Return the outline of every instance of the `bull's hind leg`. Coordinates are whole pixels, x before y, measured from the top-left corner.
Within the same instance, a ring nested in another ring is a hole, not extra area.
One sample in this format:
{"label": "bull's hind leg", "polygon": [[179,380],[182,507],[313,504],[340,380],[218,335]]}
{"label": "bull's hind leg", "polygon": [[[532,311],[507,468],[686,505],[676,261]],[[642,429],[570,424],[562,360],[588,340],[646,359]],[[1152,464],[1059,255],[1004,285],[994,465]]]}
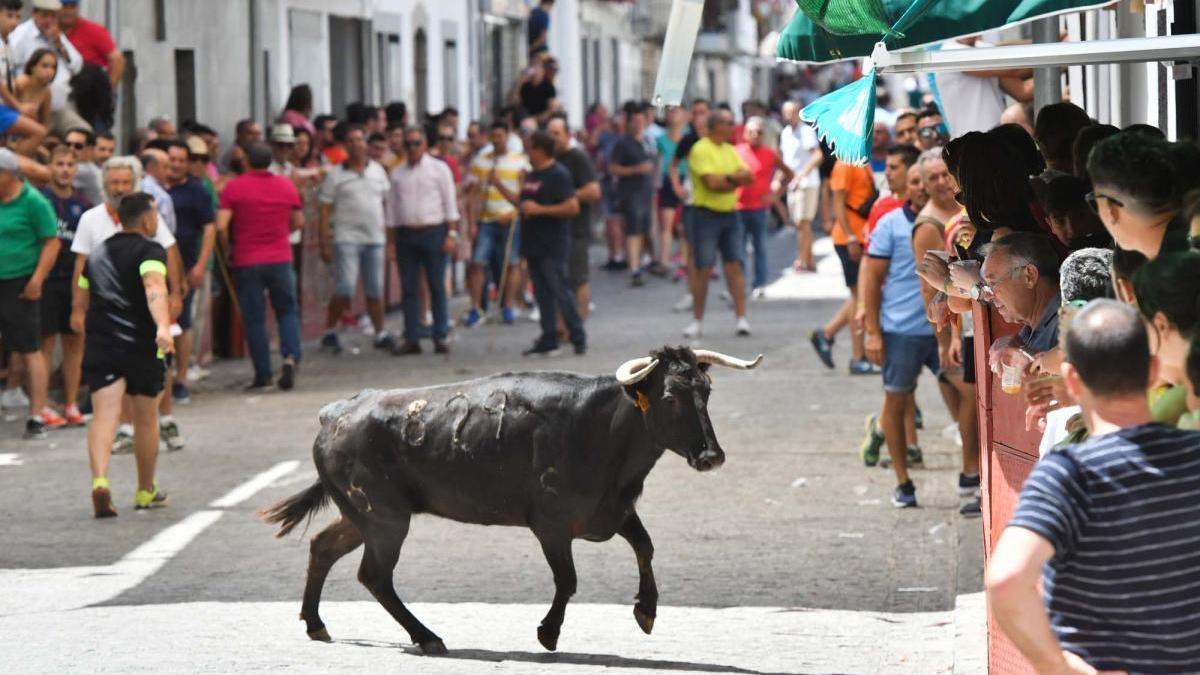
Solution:
{"label": "bull's hind leg", "polygon": [[570,535],[551,535],[535,532],[552,571],[555,585],[555,593],[552,605],[537,631],[539,641],[547,650],[555,651],[565,613],[566,604],[576,591],[577,581],[571,548],[572,541]]}
{"label": "bull's hind leg", "polygon": [[653,544],[637,513],[631,513],[618,533],[631,544],[636,556],[639,572],[639,589],[633,613],[640,628],[647,634],[651,633],[656,615],[658,593],[651,563],[653,556]]}
{"label": "bull's hind leg", "polygon": [[351,522],[343,516],[313,537],[310,547],[310,557],[300,617],[305,622],[308,635],[311,639],[329,642],[331,638],[323,622],[320,618],[318,609],[323,588],[327,575],[331,568],[338,560],[358,547],[363,541],[359,532]]}
{"label": "bull's hind leg", "polygon": [[379,602],[408,633],[413,643],[417,644],[426,655],[442,655],[447,651],[441,639],[412,615],[395,592],[393,574],[403,542],[408,532],[410,517],[406,515],[399,520],[389,520],[371,528],[364,535],[366,543],[364,555],[358,574],[359,579]]}

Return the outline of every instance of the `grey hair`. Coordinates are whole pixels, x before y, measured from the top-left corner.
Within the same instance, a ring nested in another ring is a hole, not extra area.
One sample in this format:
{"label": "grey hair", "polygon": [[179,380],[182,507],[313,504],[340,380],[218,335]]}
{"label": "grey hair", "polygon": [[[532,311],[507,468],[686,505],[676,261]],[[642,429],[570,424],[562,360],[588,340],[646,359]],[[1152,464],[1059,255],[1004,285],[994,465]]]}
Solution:
{"label": "grey hair", "polygon": [[745,124],[745,128],[749,128],[752,124],[762,129],[765,125],[765,121],[763,117],[755,115],[757,116],[752,116],[746,120]]}
{"label": "grey hair", "polygon": [[1059,282],[1062,301],[1065,303],[1077,300],[1088,301],[1099,298],[1111,298],[1115,295],[1112,282],[1112,250],[1100,248],[1084,248],[1070,254],[1061,265]]}
{"label": "grey hair", "polygon": [[127,169],[133,173],[133,180],[135,188],[141,184],[143,172],[143,167],[141,162],[138,158],[131,155],[115,156],[107,160],[102,167],[102,185],[106,184],[108,175],[112,170]]}
{"label": "grey hair", "polygon": [[940,146],[936,146],[923,151],[918,157],[917,162],[922,180],[926,179],[926,172],[924,166],[926,162],[933,160],[944,161],[943,154],[943,148]]}

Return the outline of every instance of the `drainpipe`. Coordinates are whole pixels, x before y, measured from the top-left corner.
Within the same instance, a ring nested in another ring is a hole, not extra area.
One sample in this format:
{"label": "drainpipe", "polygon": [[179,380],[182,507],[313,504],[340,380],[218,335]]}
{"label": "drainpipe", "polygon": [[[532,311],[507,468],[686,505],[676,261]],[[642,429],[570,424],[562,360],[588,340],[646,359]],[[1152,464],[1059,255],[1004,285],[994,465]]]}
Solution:
{"label": "drainpipe", "polygon": [[258,117],[258,96],[260,89],[260,77],[258,57],[261,42],[260,29],[258,18],[258,0],[250,0],[248,4],[250,68],[249,96],[250,106],[249,118],[254,119]]}

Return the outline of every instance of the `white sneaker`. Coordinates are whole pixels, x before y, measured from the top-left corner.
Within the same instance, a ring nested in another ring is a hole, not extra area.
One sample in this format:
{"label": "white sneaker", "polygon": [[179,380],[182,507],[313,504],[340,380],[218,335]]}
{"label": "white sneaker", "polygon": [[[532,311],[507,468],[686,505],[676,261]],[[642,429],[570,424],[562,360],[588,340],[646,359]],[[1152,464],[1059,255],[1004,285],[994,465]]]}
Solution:
{"label": "white sneaker", "polygon": [[702,326],[700,320],[694,320],[687,325],[683,331],[683,337],[686,339],[698,339],[702,334]]}
{"label": "white sneaker", "polygon": [[751,299],[757,301],[766,300],[766,289],[763,287],[754,288],[751,294]]}
{"label": "white sneaker", "polygon": [[5,389],[0,395],[0,408],[7,409],[28,409],[30,406],[30,401],[21,388],[17,387],[12,389]]}
{"label": "white sneaker", "polygon": [[539,323],[541,318],[540,313],[540,309],[534,305],[530,310],[527,317],[529,321],[535,323]]}
{"label": "white sneaker", "polygon": [[733,306],[733,299],[730,293],[726,290],[722,290],[719,295],[720,299],[728,305]]}
{"label": "white sneaker", "polygon": [[736,335],[742,337],[751,336],[751,331],[749,323],[746,317],[742,316],[737,319],[736,326]]}
{"label": "white sneaker", "polygon": [[684,295],[673,307],[673,312],[683,312],[691,310],[693,306],[693,297],[690,293]]}
{"label": "white sneaker", "polygon": [[210,375],[210,371],[197,365],[192,365],[188,371],[188,380],[192,382],[203,380]]}

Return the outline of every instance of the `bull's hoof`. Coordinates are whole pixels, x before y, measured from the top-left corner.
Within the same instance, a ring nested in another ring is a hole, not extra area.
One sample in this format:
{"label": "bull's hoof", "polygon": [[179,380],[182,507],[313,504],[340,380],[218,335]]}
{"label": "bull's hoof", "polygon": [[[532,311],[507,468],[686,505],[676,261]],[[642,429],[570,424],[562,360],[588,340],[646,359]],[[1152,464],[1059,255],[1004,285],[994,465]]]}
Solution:
{"label": "bull's hoof", "polygon": [[648,635],[652,633],[653,626],[655,621],[655,616],[646,613],[639,604],[634,606],[633,612],[636,622],[643,632]]}
{"label": "bull's hoof", "polygon": [[321,628],[307,632],[308,637],[312,640],[326,642],[328,643],[333,641],[326,627],[321,627]]}
{"label": "bull's hoof", "polygon": [[435,639],[429,641],[420,643],[419,647],[425,655],[432,656],[442,656],[448,654],[448,651],[441,639]]}
{"label": "bull's hoof", "polygon": [[543,625],[538,627],[538,640],[545,649],[549,651],[556,651],[557,647],[557,643],[559,636],[559,629],[548,627]]}

